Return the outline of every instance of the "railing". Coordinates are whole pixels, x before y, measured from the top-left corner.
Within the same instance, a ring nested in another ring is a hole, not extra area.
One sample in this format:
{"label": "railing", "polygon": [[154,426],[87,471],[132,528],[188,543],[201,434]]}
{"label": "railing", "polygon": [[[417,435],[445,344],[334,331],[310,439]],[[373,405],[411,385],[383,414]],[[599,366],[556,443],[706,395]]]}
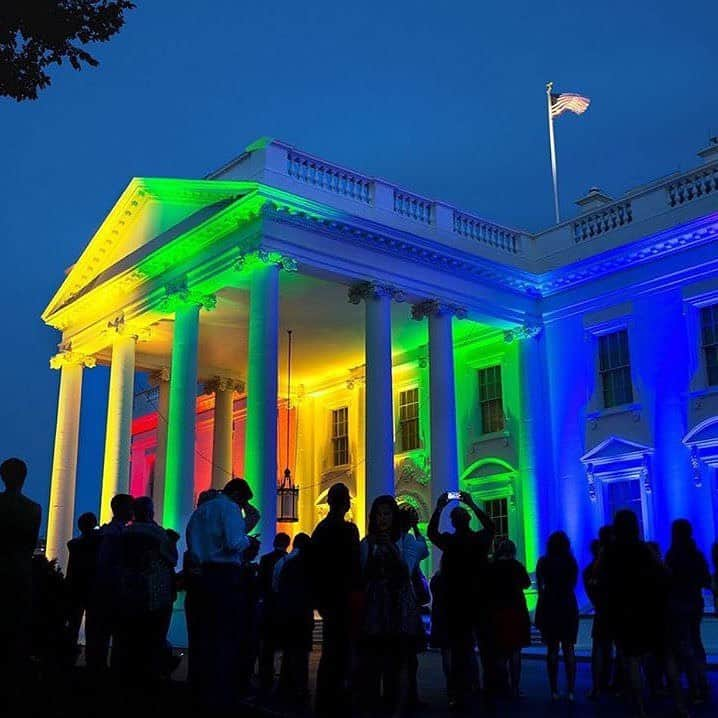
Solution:
{"label": "railing", "polygon": [[601,210],[579,218],[573,222],[573,236],[576,243],[588,240],[627,225],[633,221],[633,214],[631,200],[612,204]]}
{"label": "railing", "polygon": [[520,250],[520,234],[500,226],[489,223],[479,218],[454,210],[453,215],[453,231],[458,235],[472,239],[480,243],[510,254],[518,254]]}
{"label": "railing", "polygon": [[393,208],[394,212],[408,218],[430,225],[434,222],[433,202],[415,195],[395,189],[393,195]]}
{"label": "railing", "polygon": [[699,170],[668,184],[666,188],[668,204],[672,207],[676,207],[714,192],[718,192],[718,164],[714,166]]}
{"label": "railing", "polygon": [[288,175],[299,181],[321,189],[365,203],[370,205],[372,198],[372,182],[367,178],[332,165],[298,153],[291,150],[288,154]]}

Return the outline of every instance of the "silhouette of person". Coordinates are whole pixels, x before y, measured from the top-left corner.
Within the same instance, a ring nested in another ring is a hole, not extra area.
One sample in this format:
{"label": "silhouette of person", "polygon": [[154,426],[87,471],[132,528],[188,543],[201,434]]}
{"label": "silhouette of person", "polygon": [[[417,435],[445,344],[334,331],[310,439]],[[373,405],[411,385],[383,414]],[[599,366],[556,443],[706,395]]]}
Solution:
{"label": "silhouette of person", "polygon": [[279,636],[276,629],[277,603],[276,595],[272,589],[272,579],[274,568],[278,561],[286,556],[291,540],[287,534],[279,532],[275,537],[273,544],[273,550],[263,555],[260,560],[258,573],[260,608],[260,649],[258,670],[259,676],[260,689],[266,692],[272,691],[275,672],[275,655],[278,649]]}
{"label": "silhouette of person", "polygon": [[[490,600],[489,610],[490,624],[490,652],[496,659],[496,675],[497,689],[507,687],[514,698],[518,698],[520,694],[521,662],[521,649],[530,645],[530,618],[524,593],[532,584],[525,567],[516,558],[516,545],[510,539],[504,539],[497,547],[487,575],[487,581]],[[506,686],[507,666],[508,668],[508,686]]]}
{"label": "silhouette of person", "polygon": [[571,703],[574,699],[576,671],[575,645],[578,633],[578,607],[575,592],[578,576],[578,566],[572,552],[568,536],[562,531],[557,531],[549,535],[546,554],[539,559],[536,569],[536,577],[538,592],[538,598],[535,616],[535,624],[541,633],[543,642],[547,645],[547,666],[552,699],[557,700],[559,696],[558,687],[558,672],[559,650],[562,649],[566,673],[568,690],[568,699]]}
{"label": "silhouette of person", "polygon": [[[107,667],[110,643],[117,631],[119,617],[122,573],[122,534],[133,517],[133,497],[128,494],[118,494],[111,499],[112,520],[99,529],[100,542],[97,555],[97,563],[95,580],[86,612],[86,666],[95,674],[104,672]],[[121,649],[113,642],[112,663],[121,657]]]}
{"label": "silhouette of person", "polygon": [[126,527],[121,537],[121,612],[118,629],[118,645],[123,648],[122,657],[126,664],[122,667],[124,676],[150,683],[160,678],[166,664],[166,638],[170,623],[173,601],[173,573],[178,559],[176,546],[166,531],[154,521],[154,507],[151,498],[145,496],[133,500],[134,522]]}
{"label": "silhouette of person", "polygon": [[292,552],[276,563],[274,582],[279,609],[274,616],[278,624],[279,642],[282,652],[282,659],[279,685],[280,695],[291,705],[298,707],[306,706],[308,701],[309,655],[311,651],[314,625],[313,608],[314,601],[310,561],[311,539],[306,533],[298,533],[294,538]]}
{"label": "silhouette of person", "polygon": [[99,545],[101,540],[97,518],[94,513],[89,512],[81,515],[77,522],[80,536],[72,539],[67,543],[69,554],[66,576],[66,583],[68,607],[68,621],[71,643],[77,650],[79,633],[83,617],[88,608],[96,576]]}
{"label": "silhouette of person", "polygon": [[226,484],[221,494],[200,504],[190,518],[186,532],[189,562],[196,573],[194,580],[198,583],[200,597],[193,608],[192,629],[196,635],[192,642],[196,653],[192,656],[194,688],[202,709],[223,711],[234,707],[239,696],[235,688],[235,680],[242,671],[242,648],[253,614],[243,577],[243,554],[253,544],[247,532],[256,524],[259,513],[250,503],[253,493],[245,480],[234,478]]}
{"label": "silhouette of person", "polygon": [[482,660],[487,658],[486,632],[487,604],[487,592],[484,584],[488,562],[488,556],[495,533],[495,526],[486,513],[481,510],[468,493],[461,491],[460,500],[470,508],[483,528],[477,531],[470,528],[471,515],[464,506],[455,506],[449,515],[455,532],[439,532],[441,514],[450,501],[446,492],[440,496],[427,528],[427,534],[430,541],[442,551],[441,568],[441,579],[444,584],[447,612],[446,626],[451,649],[451,665],[453,694],[449,695],[450,708],[459,707],[467,696],[472,685],[478,679],[473,649],[476,635],[479,641]]}
{"label": "silhouette of person", "polygon": [[631,510],[620,510],[615,515],[613,524],[614,540],[602,556],[600,571],[600,590],[604,593],[610,629],[615,637],[618,652],[624,664],[629,698],[636,713],[642,716],[645,712],[641,681],[641,663],[643,658],[651,654],[663,665],[678,713],[685,714],[675,661],[669,647],[669,635],[667,627],[667,607],[669,579],[666,569],[657,559],[654,553],[640,538],[638,519]]}
{"label": "silhouette of person", "polygon": [[361,634],[361,674],[364,685],[363,698],[368,701],[370,710],[386,710],[391,714],[399,707],[404,708],[405,698],[402,694],[402,674],[407,670],[409,643],[417,637],[419,622],[418,610],[411,583],[409,565],[402,554],[400,513],[394,497],[386,495],[374,499],[370,510],[367,534],[360,544],[360,550],[365,596],[365,608]]}
{"label": "silhouette of person", "polygon": [[609,689],[612,674],[613,654],[613,638],[609,621],[606,612],[606,601],[601,588],[600,577],[601,559],[606,550],[611,544],[613,537],[612,526],[603,526],[599,531],[599,538],[592,541],[591,548],[592,560],[583,573],[583,580],[586,593],[594,608],[594,615],[592,625],[592,654],[591,659],[593,684],[589,697],[594,700]]}
{"label": "silhouette of person", "polygon": [[709,688],[706,673],[706,655],[701,636],[701,624],[704,608],[703,589],[711,588],[711,578],[708,564],[703,554],[697,547],[693,537],[692,523],[685,519],[676,519],[672,525],[672,543],[666,554],[665,561],[670,577],[668,601],[673,651],[680,663],[684,668],[687,676],[692,699],[696,703],[704,702],[708,697]]}
{"label": "silhouette of person", "polygon": [[416,638],[409,640],[407,660],[408,695],[407,700],[409,708],[417,708],[421,705],[418,688],[418,670],[419,666],[418,653],[426,649],[426,634],[421,616],[424,611],[429,611],[426,607],[431,601],[430,589],[419,564],[430,555],[426,540],[418,528],[419,518],[418,512],[413,506],[406,504],[399,504],[400,534],[400,551],[408,567],[412,583],[419,619]]}
{"label": "silhouette of person", "polygon": [[5,489],[0,495],[0,696],[19,693],[27,672],[31,641],[32,566],[33,553],[37,545],[41,516],[41,507],[21,493],[27,473],[26,463],[17,458],[9,458],[0,465],[0,473]]}
{"label": "silhouette of person", "polygon": [[351,631],[352,627],[352,596],[357,595],[360,580],[359,535],[356,525],[344,519],[350,508],[350,493],[345,484],[338,483],[331,486],[327,495],[329,513],[317,526],[312,535],[312,572],[316,604],[322,618],[322,650],[317,673],[316,690],[316,712],[321,716],[341,716],[349,710],[348,686],[352,657]]}

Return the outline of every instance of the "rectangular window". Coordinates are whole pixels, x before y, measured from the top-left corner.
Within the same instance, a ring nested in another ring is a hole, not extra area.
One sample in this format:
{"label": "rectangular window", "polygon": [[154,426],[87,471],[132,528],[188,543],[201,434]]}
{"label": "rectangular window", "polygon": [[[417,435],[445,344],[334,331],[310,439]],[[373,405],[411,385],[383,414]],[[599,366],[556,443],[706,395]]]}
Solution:
{"label": "rectangular window", "polygon": [[627,330],[623,329],[612,333],[599,336],[599,366],[604,408],[609,408],[632,403],[633,398]]}
{"label": "rectangular window", "polygon": [[505,539],[509,538],[509,527],[508,502],[508,498],[500,498],[485,501],[485,512],[494,523],[496,530],[494,541],[494,549]]}
{"label": "rectangular window", "polygon": [[709,386],[714,386],[718,385],[718,304],[701,308],[701,331],[702,347],[705,359],[707,382]]}
{"label": "rectangular window", "polygon": [[413,388],[399,393],[399,431],[400,447],[402,451],[408,451],[420,448],[419,423],[419,395],[418,388]]}
{"label": "rectangular window", "polygon": [[638,519],[641,538],[644,538],[644,521],[641,494],[640,479],[627,479],[607,482],[606,486],[607,510],[606,522],[610,524],[617,511],[627,509],[633,511],[636,515]]}
{"label": "rectangular window", "polygon": [[504,430],[504,414],[502,396],[501,367],[497,365],[479,370],[479,397],[481,412],[481,428],[483,435]]}
{"label": "rectangular window", "polygon": [[332,440],[333,466],[343,466],[349,464],[349,447],[348,424],[348,407],[343,407],[332,411]]}

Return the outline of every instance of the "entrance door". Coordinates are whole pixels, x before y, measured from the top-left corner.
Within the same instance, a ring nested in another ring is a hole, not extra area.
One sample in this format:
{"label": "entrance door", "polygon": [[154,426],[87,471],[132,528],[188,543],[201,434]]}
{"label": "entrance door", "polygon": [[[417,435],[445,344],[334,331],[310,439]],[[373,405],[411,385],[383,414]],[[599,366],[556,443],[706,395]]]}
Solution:
{"label": "entrance door", "polygon": [[633,511],[636,515],[638,519],[641,539],[644,539],[644,515],[641,491],[640,479],[627,479],[625,480],[614,480],[606,483],[606,521],[611,523],[617,511],[627,509]]}

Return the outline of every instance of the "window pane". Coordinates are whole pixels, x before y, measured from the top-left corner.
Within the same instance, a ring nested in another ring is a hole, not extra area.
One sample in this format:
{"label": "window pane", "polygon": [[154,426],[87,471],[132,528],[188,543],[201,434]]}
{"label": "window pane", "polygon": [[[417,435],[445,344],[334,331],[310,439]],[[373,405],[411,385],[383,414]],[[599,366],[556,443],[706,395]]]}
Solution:
{"label": "window pane", "polygon": [[333,466],[342,466],[349,463],[348,417],[348,407],[343,407],[332,412],[332,442]]}
{"label": "window pane", "polygon": [[630,359],[627,330],[623,329],[613,333],[600,336],[598,349],[599,353],[599,366],[604,406],[606,408],[632,403],[633,397],[630,368]]}
{"label": "window pane", "polygon": [[504,430],[504,415],[502,398],[501,371],[500,365],[479,369],[479,396],[482,427],[482,433],[492,433]]}
{"label": "window pane", "polygon": [[714,386],[718,385],[718,305],[701,308],[701,327],[702,345],[706,367],[707,382],[709,386]]}
{"label": "window pane", "polygon": [[494,547],[498,546],[501,541],[509,537],[508,498],[501,498],[485,501],[485,512],[495,524],[496,532],[494,543]]}
{"label": "window pane", "polygon": [[627,509],[633,511],[638,518],[641,538],[644,534],[643,513],[642,508],[640,482],[637,478],[624,481],[612,481],[607,484],[608,514],[606,517],[607,522],[611,523],[617,511]]}

